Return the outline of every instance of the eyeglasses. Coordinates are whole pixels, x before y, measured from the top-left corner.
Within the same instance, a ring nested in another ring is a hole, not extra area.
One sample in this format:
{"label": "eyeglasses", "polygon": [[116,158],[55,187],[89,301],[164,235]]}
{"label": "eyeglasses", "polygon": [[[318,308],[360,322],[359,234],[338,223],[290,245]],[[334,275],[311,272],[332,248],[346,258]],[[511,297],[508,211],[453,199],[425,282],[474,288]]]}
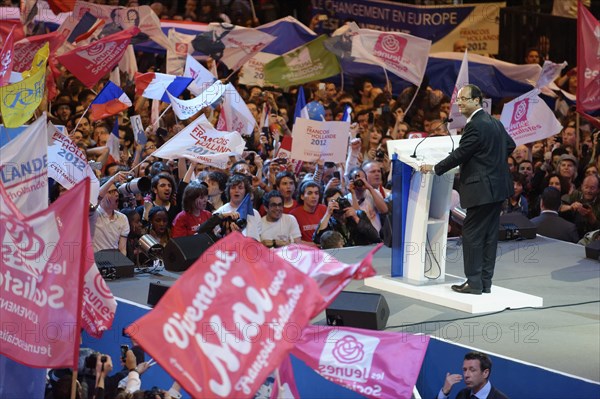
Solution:
{"label": "eyeglasses", "polygon": [[457,100],[462,101],[460,102],[465,102],[469,100],[473,99],[473,98],[461,96],[462,97],[457,97]]}
{"label": "eyeglasses", "polygon": [[269,206],[270,208],[283,207],[283,203],[270,203]]}

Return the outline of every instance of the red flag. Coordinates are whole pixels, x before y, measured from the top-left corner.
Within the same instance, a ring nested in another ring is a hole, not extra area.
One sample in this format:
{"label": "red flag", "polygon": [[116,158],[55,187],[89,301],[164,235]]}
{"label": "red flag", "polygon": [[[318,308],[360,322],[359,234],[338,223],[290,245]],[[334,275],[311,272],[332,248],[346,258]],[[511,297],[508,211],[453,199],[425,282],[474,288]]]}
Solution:
{"label": "red flag", "polygon": [[0,238],[2,242],[2,261],[0,265],[0,353],[22,364],[32,367],[54,368],[61,367],[71,367],[78,364],[79,332],[81,319],[83,276],[86,248],[90,244],[88,240],[89,178],[62,196],[46,210],[25,218],[11,202],[2,184],[0,184]]}
{"label": "red flag", "polygon": [[105,37],[88,45],[77,48],[62,55],[56,58],[88,88],[93,86],[116,66],[124,54],[130,42],[131,38],[140,32],[137,27],[133,27],[128,29]]}
{"label": "red flag", "polygon": [[352,279],[358,280],[362,280],[368,277],[374,276],[376,272],[372,265],[372,258],[375,252],[379,250],[383,244],[380,244],[370,251],[361,262],[353,264],[346,264],[339,261],[328,253],[323,251],[315,251],[314,248],[299,244],[300,245],[291,245],[275,250],[276,254],[313,279],[317,284],[324,301],[321,305],[311,317],[315,317],[330,304],[341,291],[349,284]]}
{"label": "red flag", "polygon": [[113,295],[99,271],[95,263],[91,237],[90,238],[89,228],[87,234],[90,245],[87,246],[86,255],[86,273],[84,279],[82,321],[82,326],[91,337],[100,338],[104,332],[111,328],[117,308],[117,303]]}
{"label": "red flag", "polygon": [[0,86],[3,86],[9,83],[12,67],[14,56],[13,46],[14,40],[14,25],[3,44],[2,50],[0,52]]}
{"label": "red flag", "polygon": [[73,11],[75,6],[76,0],[47,0],[50,7],[53,13],[57,15],[64,12],[68,12]]}
{"label": "red flag", "polygon": [[16,72],[22,72],[30,68],[34,57],[38,50],[44,46],[48,42],[50,46],[50,53],[52,53],[56,50],[59,39],[57,32],[56,31],[47,34],[32,36],[16,42],[14,46],[14,59],[13,70]]}
{"label": "red flag", "polygon": [[0,45],[4,46],[4,41],[2,40],[7,37],[10,32],[14,30],[14,41],[16,42],[25,38],[25,34],[24,30],[23,25],[20,20],[0,20]]}
{"label": "red flag", "polygon": [[391,398],[411,398],[430,338],[424,334],[420,336],[395,332],[385,332],[343,327],[309,326],[302,331],[302,335],[296,344],[293,354],[299,358],[321,375],[329,380],[368,397],[380,399]]}
{"label": "red flag", "polygon": [[322,299],[314,282],[257,242],[238,233],[232,233],[209,248],[169,290],[153,310],[127,328],[127,332],[194,398],[250,398],[293,347],[295,339],[308,321],[315,308]]}
{"label": "red flag", "polygon": [[577,98],[576,107],[578,112],[600,128],[600,123],[597,118],[593,118],[585,114],[596,113],[600,110],[600,51],[600,23],[580,1],[578,5],[577,35],[578,39],[577,52]]}

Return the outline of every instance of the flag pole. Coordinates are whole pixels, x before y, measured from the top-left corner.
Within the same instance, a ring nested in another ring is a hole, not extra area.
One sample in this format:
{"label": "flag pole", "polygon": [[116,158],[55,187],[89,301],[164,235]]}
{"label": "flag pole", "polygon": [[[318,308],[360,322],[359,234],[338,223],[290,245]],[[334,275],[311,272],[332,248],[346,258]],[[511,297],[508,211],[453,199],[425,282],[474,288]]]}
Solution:
{"label": "flag pole", "polygon": [[71,132],[72,133],[76,131],[78,126],[79,126],[81,119],[85,117],[91,105],[91,102],[90,104],[84,111],[84,112],[81,117],[80,116],[76,125]]}
{"label": "flag pole", "polygon": [[74,367],[72,377],[71,391],[70,395],[70,399],[76,399],[77,387],[78,369],[78,365]]}

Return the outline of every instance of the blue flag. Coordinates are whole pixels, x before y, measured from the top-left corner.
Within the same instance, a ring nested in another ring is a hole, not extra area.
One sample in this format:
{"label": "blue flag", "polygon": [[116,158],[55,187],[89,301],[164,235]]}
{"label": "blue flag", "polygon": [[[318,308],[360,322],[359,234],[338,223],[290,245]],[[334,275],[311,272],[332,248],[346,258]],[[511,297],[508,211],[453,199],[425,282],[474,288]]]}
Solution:
{"label": "blue flag", "polygon": [[238,216],[242,219],[246,220],[248,216],[248,215],[252,215],[254,214],[253,205],[250,196],[250,194],[246,194],[240,205],[237,210],[240,216]]}
{"label": "blue flag", "polygon": [[300,86],[298,89],[297,100],[294,115],[294,119],[299,117],[308,119],[308,111],[306,108],[306,104],[303,86]]}

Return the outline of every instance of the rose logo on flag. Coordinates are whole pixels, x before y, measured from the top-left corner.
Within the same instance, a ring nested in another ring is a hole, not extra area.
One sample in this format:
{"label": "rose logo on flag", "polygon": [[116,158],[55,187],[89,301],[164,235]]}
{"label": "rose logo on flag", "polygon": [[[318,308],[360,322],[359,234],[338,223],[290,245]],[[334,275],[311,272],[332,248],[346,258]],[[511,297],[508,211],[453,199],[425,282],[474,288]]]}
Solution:
{"label": "rose logo on flag", "polygon": [[[405,38],[394,35],[388,34],[381,34],[377,40],[374,47],[374,51],[377,53],[384,53],[394,56],[398,61],[402,58],[407,42]],[[377,55],[381,57],[381,54]]]}
{"label": "rose logo on flag", "polygon": [[45,262],[36,262],[41,256],[45,249],[45,244],[43,239],[33,231],[33,228],[26,223],[8,214],[1,214],[6,221],[0,231],[0,236],[2,244],[2,261],[5,265],[24,272],[36,278],[42,275],[45,266]]}
{"label": "rose logo on flag", "polygon": [[516,124],[525,120],[528,113],[529,105],[529,98],[526,98],[514,104],[514,105],[511,123],[511,125]]}
{"label": "rose logo on flag", "polygon": [[364,357],[364,345],[356,339],[356,337],[349,335],[347,335],[336,342],[332,352],[333,355],[339,362],[347,364],[355,363],[361,361]]}
{"label": "rose logo on flag", "polygon": [[[319,361],[319,372],[328,379],[337,380],[353,381],[359,383],[365,383],[370,377],[373,359],[376,349],[380,342],[379,338],[354,332],[332,330],[327,337]],[[338,337],[343,332],[343,336]]]}
{"label": "rose logo on flag", "polygon": [[102,276],[101,274],[97,274],[94,279],[94,285],[99,295],[105,298],[111,299],[113,298],[113,294],[112,293],[108,287],[105,280]]}

